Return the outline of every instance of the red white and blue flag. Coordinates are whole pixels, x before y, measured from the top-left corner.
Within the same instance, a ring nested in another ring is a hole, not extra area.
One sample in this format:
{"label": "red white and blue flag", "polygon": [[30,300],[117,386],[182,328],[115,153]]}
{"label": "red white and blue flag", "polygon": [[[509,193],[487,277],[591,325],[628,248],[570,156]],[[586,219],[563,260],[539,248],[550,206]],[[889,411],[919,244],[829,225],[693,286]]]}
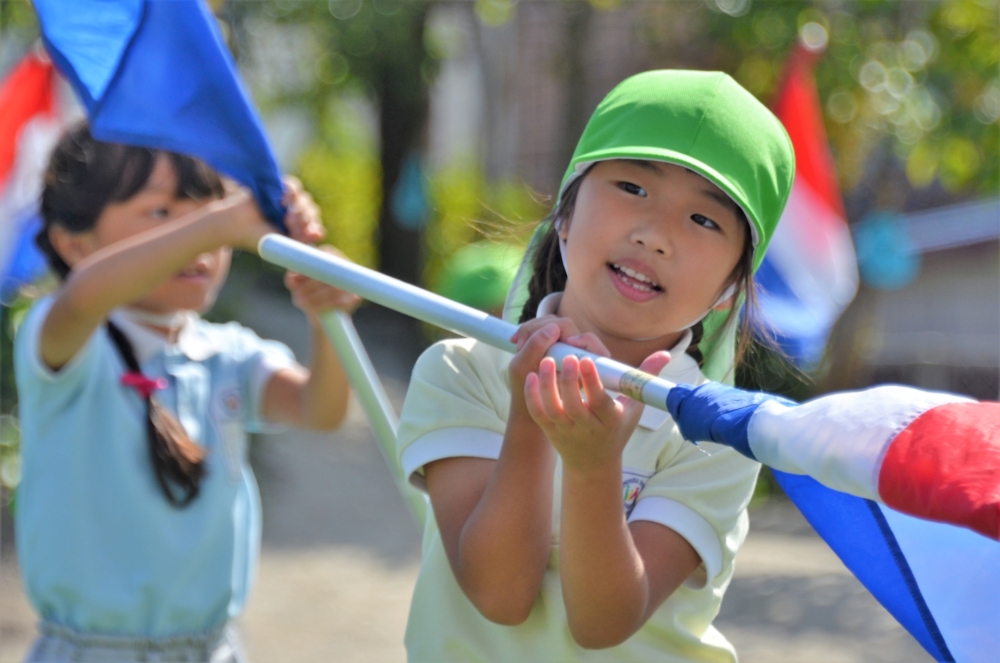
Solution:
{"label": "red white and blue flag", "polygon": [[985,663],[997,660],[1000,639],[1000,404],[894,385],[834,394],[799,404],[774,396],[711,383],[699,387],[677,386],[668,396],[668,407],[686,439],[722,443],[770,466],[783,490],[857,578],[938,661]]}
{"label": "red white and blue flag", "polygon": [[0,302],[6,302],[25,284],[37,278],[45,270],[45,263],[33,240],[40,226],[37,214],[44,170],[50,153],[68,121],[80,114],[62,92],[63,87],[50,61],[42,54],[34,51],[27,54],[12,70],[0,85]]}
{"label": "red white and blue flag", "polygon": [[787,355],[801,366],[814,366],[821,359],[830,331],[840,314],[855,296],[858,285],[857,263],[824,127],[821,106],[813,79],[812,68],[816,55],[800,45],[790,58],[785,80],[773,109],[790,136],[796,156],[796,175],[790,197],[756,278],[760,287],[759,299],[768,327]]}

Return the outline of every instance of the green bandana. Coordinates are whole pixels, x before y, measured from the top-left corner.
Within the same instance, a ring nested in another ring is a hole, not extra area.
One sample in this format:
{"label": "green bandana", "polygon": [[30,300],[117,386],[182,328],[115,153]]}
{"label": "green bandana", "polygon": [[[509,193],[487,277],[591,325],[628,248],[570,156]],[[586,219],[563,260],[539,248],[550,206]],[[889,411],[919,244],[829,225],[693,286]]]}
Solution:
{"label": "green bandana", "polygon": [[[584,130],[560,187],[560,198],[567,185],[598,161],[622,158],[661,161],[681,165],[705,177],[729,195],[742,208],[750,222],[755,247],[754,268],[758,268],[789,196],[795,171],[793,149],[783,126],[765,106],[725,73],[675,70],[661,70],[642,73],[626,79],[608,94],[595,111]],[[705,358],[703,373],[712,380],[731,382],[735,344],[736,323],[719,332],[729,311],[713,311],[704,321],[705,335],[700,347]],[[535,233],[509,295],[504,317],[516,321],[526,299],[533,252],[546,228],[542,227]]]}

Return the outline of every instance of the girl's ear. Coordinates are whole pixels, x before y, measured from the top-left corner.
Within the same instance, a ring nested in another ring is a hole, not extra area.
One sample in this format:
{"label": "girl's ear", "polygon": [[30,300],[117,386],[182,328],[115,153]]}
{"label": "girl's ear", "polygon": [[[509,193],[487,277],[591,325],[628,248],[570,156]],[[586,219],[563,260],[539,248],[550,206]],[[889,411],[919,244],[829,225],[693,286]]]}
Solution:
{"label": "girl's ear", "polygon": [[564,242],[567,241],[569,229],[569,219],[560,217],[555,220],[555,226],[558,238]]}
{"label": "girl's ear", "polygon": [[52,246],[66,264],[72,268],[85,257],[96,250],[96,242],[91,231],[75,233],[68,230],[59,225],[51,225],[47,232]]}

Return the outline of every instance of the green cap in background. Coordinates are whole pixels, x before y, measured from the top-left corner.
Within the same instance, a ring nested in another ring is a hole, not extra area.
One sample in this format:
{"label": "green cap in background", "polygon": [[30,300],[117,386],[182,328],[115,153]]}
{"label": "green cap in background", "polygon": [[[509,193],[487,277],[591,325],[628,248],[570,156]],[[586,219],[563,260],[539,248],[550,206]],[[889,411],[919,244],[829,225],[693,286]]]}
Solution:
{"label": "green cap in background", "polygon": [[492,312],[501,310],[524,253],[524,249],[510,244],[487,241],[480,241],[466,246],[455,252],[445,263],[439,282],[438,293],[448,298],[483,311]]}

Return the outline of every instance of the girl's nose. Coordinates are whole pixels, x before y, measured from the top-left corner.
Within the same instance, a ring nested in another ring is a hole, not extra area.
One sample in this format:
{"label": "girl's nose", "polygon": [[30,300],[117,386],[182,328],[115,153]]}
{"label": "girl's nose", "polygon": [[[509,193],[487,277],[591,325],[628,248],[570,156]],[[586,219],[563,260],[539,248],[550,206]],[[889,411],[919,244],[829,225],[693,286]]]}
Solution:
{"label": "girl's nose", "polygon": [[645,222],[640,222],[632,232],[631,241],[635,244],[660,255],[669,256],[672,249],[672,244],[664,228],[658,227],[663,224],[656,224]]}

